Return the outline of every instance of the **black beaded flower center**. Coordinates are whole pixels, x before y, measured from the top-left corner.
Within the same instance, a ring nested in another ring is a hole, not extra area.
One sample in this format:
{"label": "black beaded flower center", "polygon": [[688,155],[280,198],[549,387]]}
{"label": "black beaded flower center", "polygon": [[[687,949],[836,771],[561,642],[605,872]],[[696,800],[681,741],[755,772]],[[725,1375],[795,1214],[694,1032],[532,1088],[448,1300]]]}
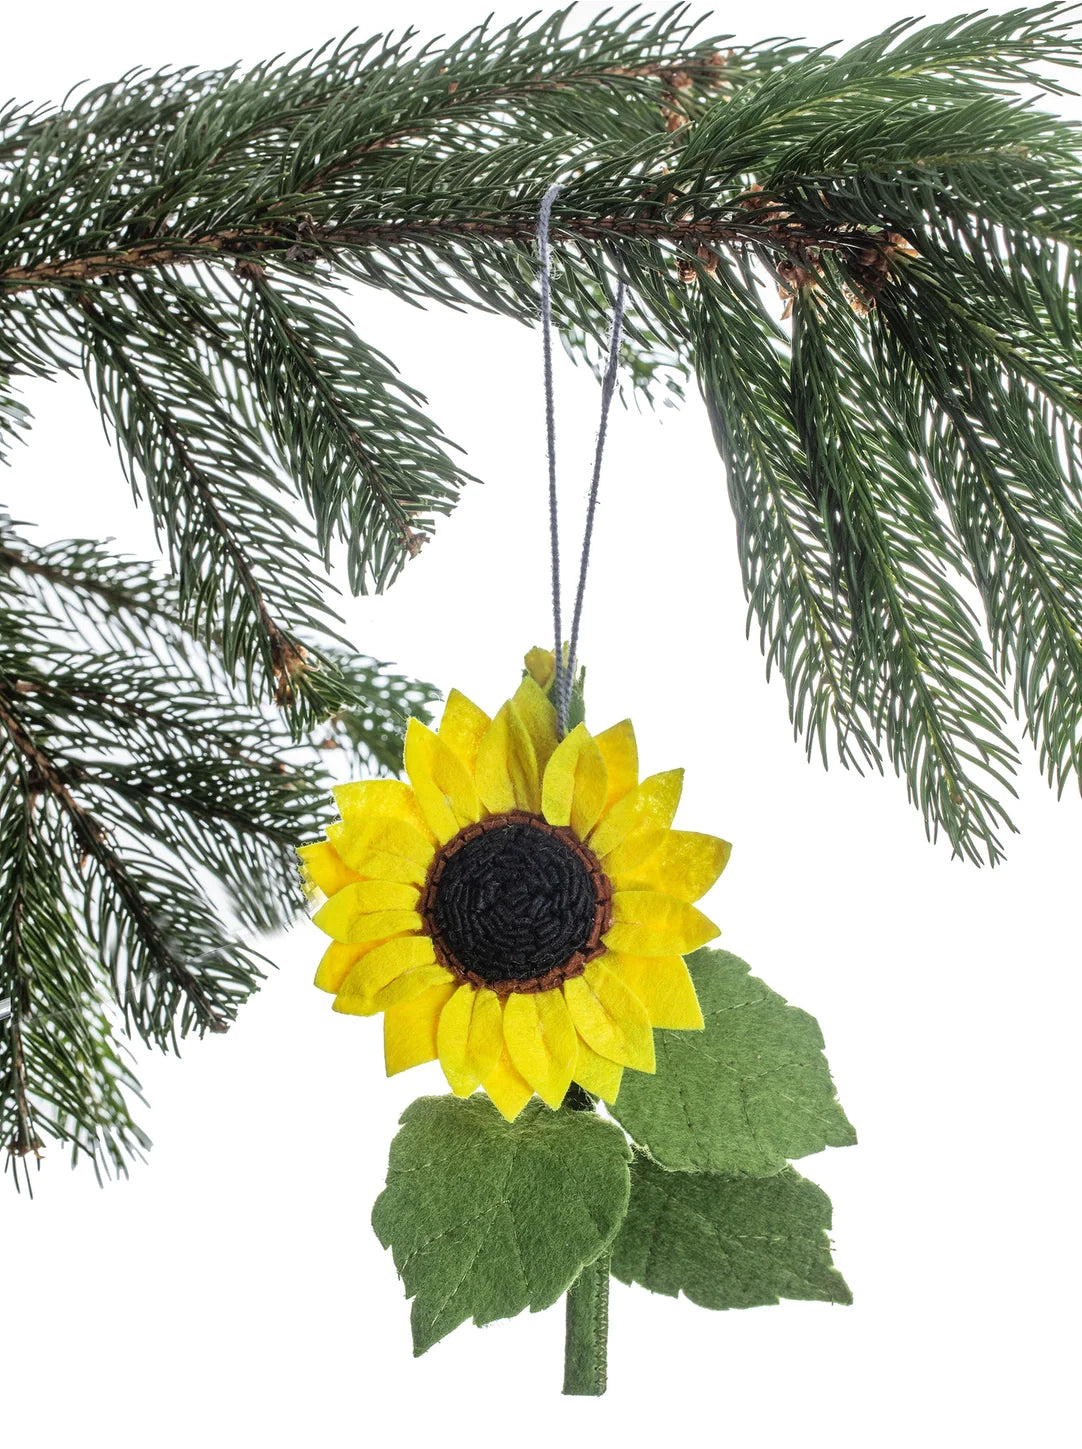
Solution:
{"label": "black beaded flower center", "polygon": [[551,826],[541,817],[518,811],[494,816],[464,829],[436,856],[420,906],[440,960],[461,979],[502,992],[547,990],[585,969],[587,962],[603,952],[600,936],[608,927],[611,914],[611,889],[594,856],[570,830]]}

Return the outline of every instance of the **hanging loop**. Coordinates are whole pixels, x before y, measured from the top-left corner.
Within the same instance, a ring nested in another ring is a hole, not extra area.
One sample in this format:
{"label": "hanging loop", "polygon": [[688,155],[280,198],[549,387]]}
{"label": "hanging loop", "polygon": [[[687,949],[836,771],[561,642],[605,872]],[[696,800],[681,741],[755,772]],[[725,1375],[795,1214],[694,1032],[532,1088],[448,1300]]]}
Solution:
{"label": "hanging loop", "polygon": [[571,691],[577,663],[577,650],[609,413],[618,370],[621,335],[626,302],[626,283],[621,271],[615,296],[605,372],[602,380],[601,411],[586,516],[570,638],[566,661],[563,650],[555,431],[555,406],[552,361],[552,322],[550,233],[552,207],[563,186],[558,182],[547,189],[538,216],[537,235],[540,265],[540,289],[549,498],[551,573],[555,656],[554,696],[557,715],[557,736],[562,739],[567,731]]}
{"label": "hanging loop", "polygon": [[554,632],[555,672],[553,687],[557,710],[557,732],[560,739],[565,732],[566,718],[561,722],[560,702],[563,696],[563,648],[562,635],[558,514],[555,432],[555,411],[552,357],[552,328],[550,230],[552,207],[563,186],[556,183],[548,188],[542,201],[538,219],[537,234],[540,263],[540,290],[548,480],[552,599]]}

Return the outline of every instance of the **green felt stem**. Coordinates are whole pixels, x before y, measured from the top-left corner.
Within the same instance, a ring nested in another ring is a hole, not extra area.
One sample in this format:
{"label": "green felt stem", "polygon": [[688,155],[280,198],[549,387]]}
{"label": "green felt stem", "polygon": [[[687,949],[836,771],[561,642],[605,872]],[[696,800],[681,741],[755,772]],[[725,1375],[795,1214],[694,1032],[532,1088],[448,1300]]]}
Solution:
{"label": "green felt stem", "polygon": [[566,1295],[565,1367],[563,1389],[565,1395],[599,1396],[605,1393],[607,1382],[607,1344],[610,1264],[611,1254],[607,1251],[592,1264],[585,1267]]}

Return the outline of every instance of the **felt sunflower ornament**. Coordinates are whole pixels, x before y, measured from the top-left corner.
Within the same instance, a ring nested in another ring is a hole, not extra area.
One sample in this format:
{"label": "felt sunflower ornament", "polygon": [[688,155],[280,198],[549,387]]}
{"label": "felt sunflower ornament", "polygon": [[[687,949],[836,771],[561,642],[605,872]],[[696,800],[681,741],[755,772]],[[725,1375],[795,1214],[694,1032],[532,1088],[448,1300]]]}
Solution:
{"label": "felt sunflower ornament", "polygon": [[[692,904],[711,887],[728,860],[730,845],[714,836],[671,829],[681,791],[681,770],[639,778],[635,737],[629,720],[593,736],[581,722],[560,741],[555,707],[529,673],[492,719],[457,690],[449,695],[438,733],[411,719],[406,733],[404,764],[408,781],[376,780],[341,786],[335,795],[343,818],[328,828],[326,841],[300,851],[310,880],[328,896],[314,921],[331,939],[315,983],[333,994],[335,1011],[362,1016],[383,1013],[386,1067],[389,1075],[437,1058],[454,1094],[464,1098],[481,1086],[508,1122],[516,1119],[533,1094],[558,1109],[573,1082],[605,1101],[616,1100],[624,1070],[655,1071],[653,1028],[702,1029],[703,1018],[683,956],[717,936],[717,927]],[[534,663],[546,674],[551,657],[535,650]]]}
{"label": "felt sunflower ornament", "polygon": [[402,778],[345,783],[334,792],[341,817],[299,855],[327,944],[315,980],[345,1017],[382,1017],[387,1074],[438,1061],[452,1095],[421,1097],[403,1114],[372,1226],[393,1257],[411,1300],[414,1351],[421,1354],[468,1318],[480,1325],[566,1300],[565,1394],[604,1393],[610,1278],[719,1309],[777,1303],[781,1297],[847,1303],[850,1291],[830,1260],[830,1200],[790,1166],[790,1160],[856,1140],[835,1094],[816,1022],[772,992],[733,954],[704,948],[719,930],[695,905],[725,869],[731,847],[716,836],[674,828],[683,771],[640,775],[634,731],[627,720],[596,733],[587,728],[577,645],[607,419],[618,366],[624,286],[617,287],[570,643],[562,645],[553,427],[548,227],[557,185],[545,195],[538,226],[548,442],[555,650],[531,649],[518,689],[491,717],[457,690],[450,692],[437,730],[414,718],[406,726]]}

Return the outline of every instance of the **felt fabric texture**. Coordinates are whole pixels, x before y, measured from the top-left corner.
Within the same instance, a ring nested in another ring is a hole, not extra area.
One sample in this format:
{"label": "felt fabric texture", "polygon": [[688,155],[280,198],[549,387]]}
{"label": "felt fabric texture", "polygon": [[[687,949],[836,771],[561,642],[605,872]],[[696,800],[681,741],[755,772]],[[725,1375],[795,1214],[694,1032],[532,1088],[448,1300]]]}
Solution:
{"label": "felt fabric texture", "polygon": [[601,732],[595,738],[606,767],[608,783],[607,794],[602,813],[607,813],[616,802],[624,798],[638,783],[638,755],[636,739],[631,721],[624,720]]}
{"label": "felt fabric texture", "polygon": [[436,840],[419,808],[416,796],[410,785],[400,780],[377,779],[368,781],[359,781],[333,787],[332,793],[343,820],[387,818],[400,819],[413,826],[434,845]]}
{"label": "felt fabric texture", "polygon": [[448,695],[438,730],[439,736],[458,757],[469,771],[475,772],[477,755],[480,744],[492,721],[486,713],[457,689],[452,689]]}
{"label": "felt fabric texture", "polygon": [[697,900],[713,886],[728,862],[732,846],[727,842],[706,834],[671,829],[662,833],[651,853],[630,871],[629,888],[654,891],[690,902]]}
{"label": "felt fabric texture", "polygon": [[545,769],[542,790],[542,809],[545,819],[555,825],[571,827],[581,840],[586,840],[601,814],[608,794],[608,778],[606,766],[597,743],[581,723],[557,745]]}
{"label": "felt fabric texture", "polygon": [[[712,837],[670,830],[682,788],[682,771],[661,772],[639,783],[635,733],[627,720],[594,737],[583,721],[558,741],[555,710],[547,692],[549,653],[493,716],[452,690],[437,732],[413,719],[407,727],[403,761],[409,780],[358,781],[335,791],[342,819],[328,827],[328,840],[301,848],[305,877],[328,896],[313,918],[332,941],[317,972],[317,985],[335,994],[335,1009],[350,1016],[396,1012],[384,1029],[388,1071],[438,1057],[453,1092],[463,1097],[480,1086],[510,1121],[534,1094],[556,1109],[572,1080],[609,1102],[627,1088],[628,1077],[654,1070],[653,1029],[697,1029],[702,1025],[695,990],[679,957],[716,934],[716,928],[692,905],[728,859],[728,845]],[[521,904],[507,905],[527,878],[510,859],[523,828],[544,832],[549,852]],[[592,884],[590,938],[579,941],[578,894],[557,891],[565,850]],[[462,940],[485,942],[484,972],[462,963],[445,937],[452,918]],[[460,866],[467,851],[476,857],[471,873]],[[537,935],[536,972],[527,950]]]}
{"label": "felt fabric texture", "polygon": [[349,884],[329,897],[313,917],[315,924],[334,939],[346,944],[356,944],[418,929],[423,924],[416,908],[419,902],[419,893],[416,887],[384,881],[360,881]]}
{"label": "felt fabric texture", "polygon": [[373,943],[359,958],[342,988],[356,997],[373,996],[405,971],[436,964],[436,957],[430,939],[419,934],[392,938]]}
{"label": "felt fabric texture", "polygon": [[499,710],[479,747],[476,769],[477,790],[488,813],[497,814],[519,809],[537,814],[540,808],[540,778],[536,753],[530,732],[512,701],[508,701]]}
{"label": "felt fabric texture", "polygon": [[611,1272],[621,1281],[674,1297],[681,1294],[702,1307],[718,1310],[772,1305],[784,1298],[846,1304],[853,1302],[850,1290],[832,1262],[827,1234],[831,1224],[831,1201],[819,1187],[788,1168],[770,1177],[734,1179],[717,1175],[667,1171],[637,1152],[632,1166],[629,1210],[612,1249]]}
{"label": "felt fabric texture", "polygon": [[611,951],[650,956],[684,954],[700,947],[719,934],[718,928],[694,906],[676,897],[649,891],[620,891],[614,893],[612,900],[612,926],[603,939]]}
{"label": "felt fabric texture", "polygon": [[360,945],[347,945],[332,941],[321,959],[313,983],[319,988],[335,996],[361,956],[378,944],[374,942]]}
{"label": "felt fabric texture", "polygon": [[376,992],[357,999],[349,1005],[342,1005],[346,998],[344,991],[336,998],[332,1009],[345,1010],[348,1014],[374,1015],[400,1004],[407,1003],[432,986],[445,984],[453,980],[445,968],[437,964],[430,964],[406,969]]}
{"label": "felt fabric texture", "polygon": [[706,1028],[693,1037],[683,1031],[656,1032],[657,1072],[653,1078],[627,1077],[613,1112],[632,1138],[658,1163],[669,1170],[766,1176],[779,1172],[788,1160],[856,1142],[855,1133],[835,1095],[818,1024],[750,975],[748,964],[727,952],[703,949],[688,961]]}
{"label": "felt fabric texture", "polygon": [[410,1001],[433,986],[453,984],[451,973],[437,963],[430,941],[422,936],[406,936],[383,941],[363,955],[343,983],[334,1001],[334,1009],[345,1014],[367,1016]]}
{"label": "felt fabric texture", "polygon": [[373,1208],[373,1225],[382,1245],[390,1248],[412,1306],[413,1349],[419,1355],[470,1317],[478,1325],[551,1306],[608,1246],[620,1227],[628,1204],[630,1151],[620,1130],[591,1113],[550,1113],[537,1102],[525,1106],[518,1123],[508,1125],[489,1102],[478,1098],[420,1098],[405,1112],[391,1148],[387,1184]]}
{"label": "felt fabric texture", "polygon": [[638,864],[658,846],[656,831],[669,828],[676,811],[682,790],[684,770],[672,770],[648,777],[614,805],[590,837],[591,848],[604,861],[611,855],[617,857],[606,867],[617,872]]}
{"label": "felt fabric texture", "polygon": [[505,1042],[497,1066],[483,1081],[485,1091],[503,1117],[510,1122],[515,1120],[534,1094],[533,1090],[513,1065]]}
{"label": "felt fabric texture", "polygon": [[328,839],[346,869],[354,873],[353,879],[363,878],[422,885],[434,855],[434,848],[430,841],[407,822],[391,818],[377,818],[354,817],[330,825],[327,830]]}
{"label": "felt fabric texture", "polygon": [[411,718],[407,726],[404,750],[404,765],[421,814],[440,844],[446,844],[464,826],[477,820],[480,815],[480,803],[473,777],[447,744],[418,720]]}
{"label": "felt fabric texture", "polygon": [[457,988],[453,997],[443,1008],[439,1021],[437,1039],[439,1059],[446,1078],[456,1096],[466,1097],[496,1070],[503,1048],[503,1025],[501,1000],[491,991],[464,984]]}
{"label": "felt fabric texture", "polygon": [[511,701],[530,735],[533,745],[539,771],[543,773],[557,744],[556,709],[544,692],[531,677],[526,677],[520,684]]}
{"label": "felt fabric texture", "polygon": [[573,1024],[582,1040],[596,1053],[614,1063],[648,1073],[655,1070],[655,1056],[652,1024],[647,1009],[616,973],[601,959],[591,964],[583,975],[565,983],[564,995]]}
{"label": "felt fabric texture", "polygon": [[388,1008],[384,1013],[384,1048],[386,1072],[389,1076],[436,1059],[438,1055],[437,1032],[442,1010],[459,988],[453,982],[431,986],[408,1001]]}
{"label": "felt fabric texture", "polygon": [[608,1102],[615,1101],[619,1092],[624,1070],[622,1066],[611,1060],[598,1054],[580,1037],[574,1079],[589,1093]]}
{"label": "felt fabric texture", "polygon": [[520,1074],[550,1107],[559,1107],[571,1083],[578,1053],[578,1037],[562,991],[555,990],[550,992],[509,995],[504,1006],[504,1035],[511,1060]]}
{"label": "felt fabric texture", "polygon": [[701,1030],[705,1023],[690,974],[682,956],[636,956],[620,952],[619,957],[619,976],[644,1005],[654,1027],[687,1030]]}
{"label": "felt fabric texture", "polygon": [[562,1392],[566,1395],[585,1395],[596,1397],[604,1394],[607,1384],[607,1340],[610,1278],[609,1253],[603,1253],[599,1259],[584,1268],[568,1293],[566,1301],[565,1354],[565,1372]]}
{"label": "felt fabric texture", "polygon": [[302,874],[308,886],[329,896],[360,879],[359,875],[346,865],[332,843],[328,841],[303,846],[298,849],[302,864]]}
{"label": "felt fabric texture", "polygon": [[555,651],[535,646],[526,653],[524,661],[528,676],[532,678],[543,691],[549,691],[555,680]]}

